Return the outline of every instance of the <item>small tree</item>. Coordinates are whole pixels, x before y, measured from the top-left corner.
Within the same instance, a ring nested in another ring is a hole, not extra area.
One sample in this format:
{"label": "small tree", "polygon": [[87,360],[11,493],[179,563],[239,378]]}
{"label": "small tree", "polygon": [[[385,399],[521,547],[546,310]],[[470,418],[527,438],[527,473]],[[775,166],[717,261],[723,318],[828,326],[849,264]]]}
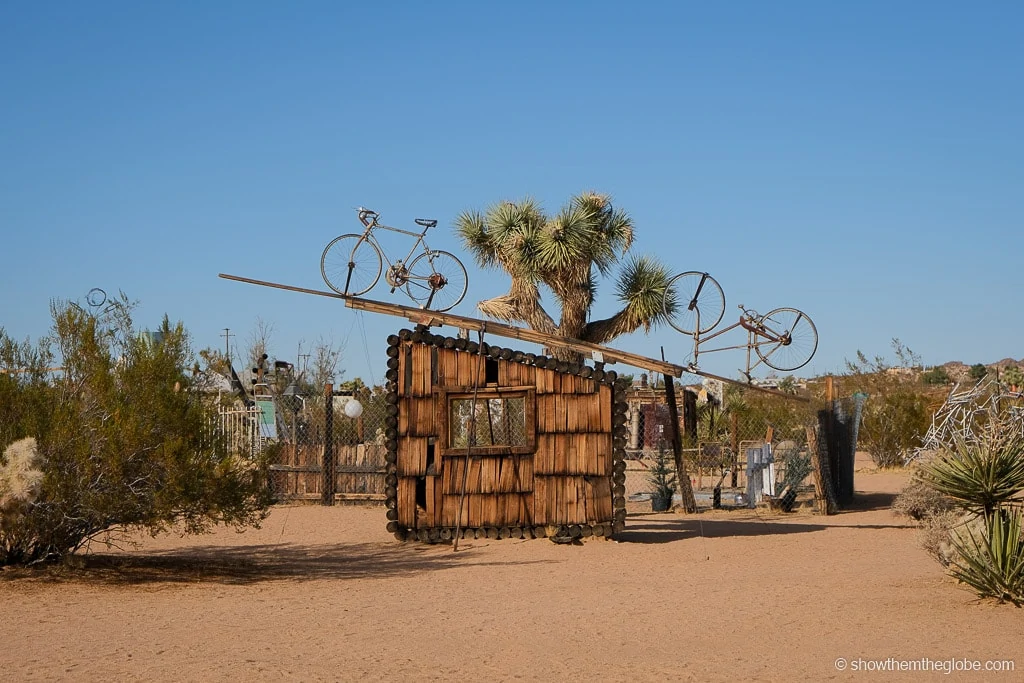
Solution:
{"label": "small tree", "polygon": [[[241,527],[260,523],[270,502],[263,461],[242,460],[228,453],[217,429],[212,409],[193,385],[193,360],[184,326],[164,320],[158,336],[140,336],[131,322],[132,305],[123,296],[96,315],[71,304],[54,303],[51,308],[54,323],[52,335],[34,346],[12,342],[0,328],[0,367],[27,371],[0,376],[0,476],[10,483],[12,471],[39,471],[35,485],[20,487],[17,497],[5,492],[0,527],[0,565],[43,562],[66,556],[101,534],[139,528],[155,534],[177,525],[186,533],[199,533],[220,522]],[[63,363],[62,374],[52,379],[44,370],[55,346]],[[34,449],[23,439],[35,438]]]}
{"label": "small tree", "polygon": [[671,505],[672,498],[674,494],[676,485],[676,474],[673,460],[663,442],[656,453],[654,463],[649,471],[649,482],[653,489],[652,494],[652,506],[655,511],[667,510]]}
{"label": "small tree", "polygon": [[975,381],[979,381],[985,377],[988,372],[988,368],[984,365],[980,363],[976,363],[969,368],[969,377]]}

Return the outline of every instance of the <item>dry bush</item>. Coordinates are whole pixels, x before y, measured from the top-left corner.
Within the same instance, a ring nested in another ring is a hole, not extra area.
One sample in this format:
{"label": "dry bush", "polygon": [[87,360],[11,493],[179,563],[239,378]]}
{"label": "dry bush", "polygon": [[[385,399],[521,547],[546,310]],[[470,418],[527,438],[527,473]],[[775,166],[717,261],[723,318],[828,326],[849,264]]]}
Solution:
{"label": "dry bush", "polygon": [[924,517],[921,521],[921,530],[919,540],[922,548],[943,566],[948,567],[956,557],[957,553],[952,543],[952,530],[962,524],[963,516],[952,508],[944,511]]}
{"label": "dry bush", "polygon": [[925,521],[932,517],[946,513],[954,508],[954,503],[950,498],[939,492],[918,476],[915,475],[894,501],[892,508],[894,512],[911,518],[916,521]]}

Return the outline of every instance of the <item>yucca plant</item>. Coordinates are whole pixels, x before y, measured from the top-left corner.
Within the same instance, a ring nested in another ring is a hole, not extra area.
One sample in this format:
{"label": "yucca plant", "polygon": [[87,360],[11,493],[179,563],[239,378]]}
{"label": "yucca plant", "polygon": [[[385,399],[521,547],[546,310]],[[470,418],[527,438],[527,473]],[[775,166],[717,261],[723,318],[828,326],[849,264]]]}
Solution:
{"label": "yucca plant", "polygon": [[1021,497],[1024,492],[1024,438],[1005,426],[1001,420],[991,420],[977,428],[981,432],[977,437],[960,434],[953,434],[949,447],[923,466],[920,474],[934,489],[954,500],[958,506],[979,516],[989,517],[999,508]]}
{"label": "yucca plant", "polygon": [[1024,418],[1019,405],[1000,397],[985,397],[984,402],[961,429],[950,432],[940,445],[939,453],[920,467],[920,475],[923,482],[981,523],[972,525],[969,521],[964,530],[950,534],[949,542],[954,552],[949,564],[951,573],[957,580],[971,587],[980,597],[990,597],[1019,606],[1024,605],[1024,540],[1021,536],[1024,499]]}
{"label": "yucca plant", "polygon": [[[498,202],[482,213],[474,210],[463,212],[456,220],[456,230],[466,248],[472,252],[481,267],[503,270],[512,278],[508,294],[478,303],[478,309],[486,316],[508,322],[521,322],[538,331],[598,343],[605,343],[620,335],[655,326],[664,320],[663,302],[670,272],[651,257],[633,257],[624,264],[617,279],[616,292],[622,308],[609,318],[590,321],[589,315],[596,296],[598,276],[610,276],[614,266],[625,257],[633,242],[634,228],[629,214],[613,207],[607,195],[589,192],[574,196],[555,216],[547,216],[536,201],[527,199],[517,202]],[[553,293],[560,307],[557,319],[541,305],[541,287]],[[554,354],[563,360],[579,360],[579,354],[555,349]]]}
{"label": "yucca plant", "polygon": [[980,597],[992,597],[1002,602],[1010,602],[1019,607],[1024,605],[1024,541],[1021,534],[1023,513],[1019,508],[999,510],[985,517],[984,531],[977,534],[968,526],[964,532],[952,534],[951,543],[956,552],[950,568],[951,574],[961,582],[973,588]]}

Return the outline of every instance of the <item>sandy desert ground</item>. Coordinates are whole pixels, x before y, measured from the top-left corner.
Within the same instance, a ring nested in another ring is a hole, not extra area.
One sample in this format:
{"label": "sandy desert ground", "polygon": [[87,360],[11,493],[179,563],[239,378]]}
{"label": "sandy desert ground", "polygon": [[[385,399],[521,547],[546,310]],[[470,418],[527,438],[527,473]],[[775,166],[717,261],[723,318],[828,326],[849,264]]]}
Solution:
{"label": "sandy desert ground", "polygon": [[[278,507],[259,530],[225,530],[203,537],[145,539],[141,547],[126,552],[106,551],[88,558],[84,569],[41,572],[0,571],[0,668],[2,680],[289,681],[350,680],[748,680],[1024,680],[1024,610],[979,600],[955,584],[917,545],[916,531],[887,508],[907,476],[863,470],[857,473],[858,509],[827,518],[804,513],[777,516],[753,511],[633,515],[616,541],[590,540],[581,546],[556,545],[546,540],[463,541],[457,554],[452,547],[397,543],[386,531],[381,508]],[[933,662],[1013,661],[1013,672],[870,671],[922,658]]]}

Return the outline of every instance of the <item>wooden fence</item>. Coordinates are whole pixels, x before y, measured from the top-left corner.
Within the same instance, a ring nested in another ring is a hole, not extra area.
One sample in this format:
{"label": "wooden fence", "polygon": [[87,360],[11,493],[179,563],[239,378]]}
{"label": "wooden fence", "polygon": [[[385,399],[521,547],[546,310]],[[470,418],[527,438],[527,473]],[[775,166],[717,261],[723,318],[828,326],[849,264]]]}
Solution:
{"label": "wooden fence", "polygon": [[[385,445],[370,444],[333,445],[334,464],[334,500],[340,502],[384,503],[385,497]],[[307,444],[303,445],[283,444],[277,462],[270,466],[272,489],[279,501],[322,501],[325,477],[322,465],[324,450],[323,444]]]}

